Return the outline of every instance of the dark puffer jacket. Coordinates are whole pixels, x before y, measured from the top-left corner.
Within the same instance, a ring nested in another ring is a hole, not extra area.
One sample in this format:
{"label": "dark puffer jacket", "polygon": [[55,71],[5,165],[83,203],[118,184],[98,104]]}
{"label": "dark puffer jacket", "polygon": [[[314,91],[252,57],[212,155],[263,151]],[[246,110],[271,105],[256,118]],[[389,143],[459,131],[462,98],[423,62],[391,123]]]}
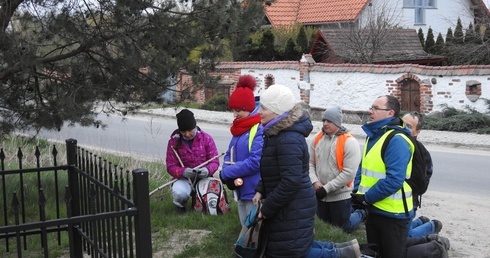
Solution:
{"label": "dark puffer jacket", "polygon": [[314,219],[316,208],[316,201],[314,191],[309,176],[309,159],[308,148],[305,137],[309,135],[313,128],[310,120],[304,115],[300,105],[296,105],[289,113],[287,117],[282,119],[264,132],[264,146],[260,164],[261,180],[255,189],[262,194],[264,201],[261,211],[265,218],[264,227],[267,232],[267,238],[266,257],[305,257],[312,244],[314,228]]}

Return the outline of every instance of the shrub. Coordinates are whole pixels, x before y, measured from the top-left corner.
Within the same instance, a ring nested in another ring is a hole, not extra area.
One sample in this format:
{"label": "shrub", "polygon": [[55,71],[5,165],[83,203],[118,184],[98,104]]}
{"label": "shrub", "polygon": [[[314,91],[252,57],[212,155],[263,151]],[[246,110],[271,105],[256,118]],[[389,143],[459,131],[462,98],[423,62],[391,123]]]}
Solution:
{"label": "shrub", "polygon": [[[427,116],[426,120],[425,129],[437,130],[444,131],[467,132],[472,132],[480,134],[490,134],[490,117],[488,114],[484,114],[480,113],[474,109],[467,107],[466,110],[457,110],[456,108],[445,105],[442,110],[443,111]],[[489,105],[490,110],[490,101],[487,100],[487,105]]]}
{"label": "shrub", "polygon": [[219,93],[215,95],[205,103],[202,106],[201,104],[201,109],[209,110],[214,111],[228,111],[228,98],[223,94]]}

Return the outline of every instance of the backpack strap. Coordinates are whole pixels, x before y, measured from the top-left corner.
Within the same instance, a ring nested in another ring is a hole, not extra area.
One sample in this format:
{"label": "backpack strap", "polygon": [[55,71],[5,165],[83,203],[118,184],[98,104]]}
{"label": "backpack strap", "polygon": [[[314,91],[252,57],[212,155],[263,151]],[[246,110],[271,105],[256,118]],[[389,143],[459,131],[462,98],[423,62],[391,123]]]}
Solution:
{"label": "backpack strap", "polygon": [[[338,169],[341,171],[343,170],[343,160],[345,152],[344,148],[346,142],[349,137],[351,137],[353,136],[349,133],[346,133],[339,135],[337,139],[336,150],[336,157]],[[354,180],[352,180],[347,183],[348,188],[349,187],[352,186]]]}
{"label": "backpack strap", "polygon": [[[403,134],[407,135],[406,133],[395,130],[392,130],[388,135],[383,143],[381,151],[381,157],[384,163],[384,155],[386,151],[387,146],[390,140],[397,134]],[[409,217],[408,206],[406,200],[406,195],[404,191],[403,184],[401,188],[402,193],[403,203],[405,211],[405,215],[408,217]],[[411,139],[411,137],[407,137],[410,139]],[[404,182],[406,180],[405,178]]]}
{"label": "backpack strap", "polygon": [[396,130],[392,130],[388,135],[383,143],[381,151],[381,156],[384,163],[384,155],[386,151],[387,146],[390,141],[394,136],[396,134],[401,133]]}

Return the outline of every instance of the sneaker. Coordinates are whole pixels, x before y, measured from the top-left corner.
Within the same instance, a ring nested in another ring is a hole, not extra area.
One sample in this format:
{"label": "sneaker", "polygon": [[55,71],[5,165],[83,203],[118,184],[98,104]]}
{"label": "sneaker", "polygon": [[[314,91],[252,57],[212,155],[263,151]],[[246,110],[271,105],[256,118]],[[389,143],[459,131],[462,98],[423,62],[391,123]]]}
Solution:
{"label": "sneaker", "polygon": [[348,258],[359,258],[361,255],[360,247],[357,241],[355,238],[356,242],[350,241],[354,243],[351,245],[340,248],[337,248],[338,254],[339,256],[337,257]]}
{"label": "sneaker", "polygon": [[430,221],[430,219],[428,217],[424,216],[420,216],[419,218],[422,222],[424,224]]}
{"label": "sneaker", "polygon": [[379,253],[379,249],[376,244],[372,243],[369,243],[365,244],[360,244],[360,249],[362,256],[360,257],[377,257]]}
{"label": "sneaker", "polygon": [[444,247],[446,251],[448,251],[450,247],[450,242],[448,238],[441,236],[440,236],[437,234],[430,234],[426,236],[426,237],[429,242],[431,241],[435,241],[442,244]]}
{"label": "sneaker", "polygon": [[442,229],[442,222],[441,222],[438,220],[432,220],[432,221],[434,225],[434,233],[438,234]]}
{"label": "sneaker", "polygon": [[438,236],[440,237],[436,240],[443,245],[446,251],[449,251],[450,246],[450,242],[448,238],[440,236]]}
{"label": "sneaker", "polygon": [[435,241],[433,240],[437,241],[438,237],[438,234],[430,234],[426,236],[426,239],[429,241]]}
{"label": "sneaker", "polygon": [[336,248],[342,248],[353,245],[358,244],[358,243],[357,239],[353,239],[353,240],[347,242],[339,243],[335,243],[334,246]]}

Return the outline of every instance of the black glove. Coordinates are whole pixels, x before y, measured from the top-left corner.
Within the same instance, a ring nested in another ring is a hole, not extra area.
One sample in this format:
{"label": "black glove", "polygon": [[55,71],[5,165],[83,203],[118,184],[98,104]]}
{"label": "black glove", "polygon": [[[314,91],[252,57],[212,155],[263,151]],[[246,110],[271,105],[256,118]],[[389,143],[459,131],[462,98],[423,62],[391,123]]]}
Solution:
{"label": "black glove", "polygon": [[322,187],[320,188],[315,192],[317,199],[321,200],[322,199],[326,197],[327,196],[327,192],[326,192],[325,188]]}
{"label": "black glove", "polygon": [[357,207],[362,209],[369,205],[365,200],[365,195],[361,194],[359,194],[351,193],[351,199],[353,206],[354,207],[358,206]]}
{"label": "black glove", "polygon": [[226,180],[225,181],[222,177],[222,173],[220,173],[220,179],[230,190],[234,190],[238,188],[234,183],[234,179]]}

